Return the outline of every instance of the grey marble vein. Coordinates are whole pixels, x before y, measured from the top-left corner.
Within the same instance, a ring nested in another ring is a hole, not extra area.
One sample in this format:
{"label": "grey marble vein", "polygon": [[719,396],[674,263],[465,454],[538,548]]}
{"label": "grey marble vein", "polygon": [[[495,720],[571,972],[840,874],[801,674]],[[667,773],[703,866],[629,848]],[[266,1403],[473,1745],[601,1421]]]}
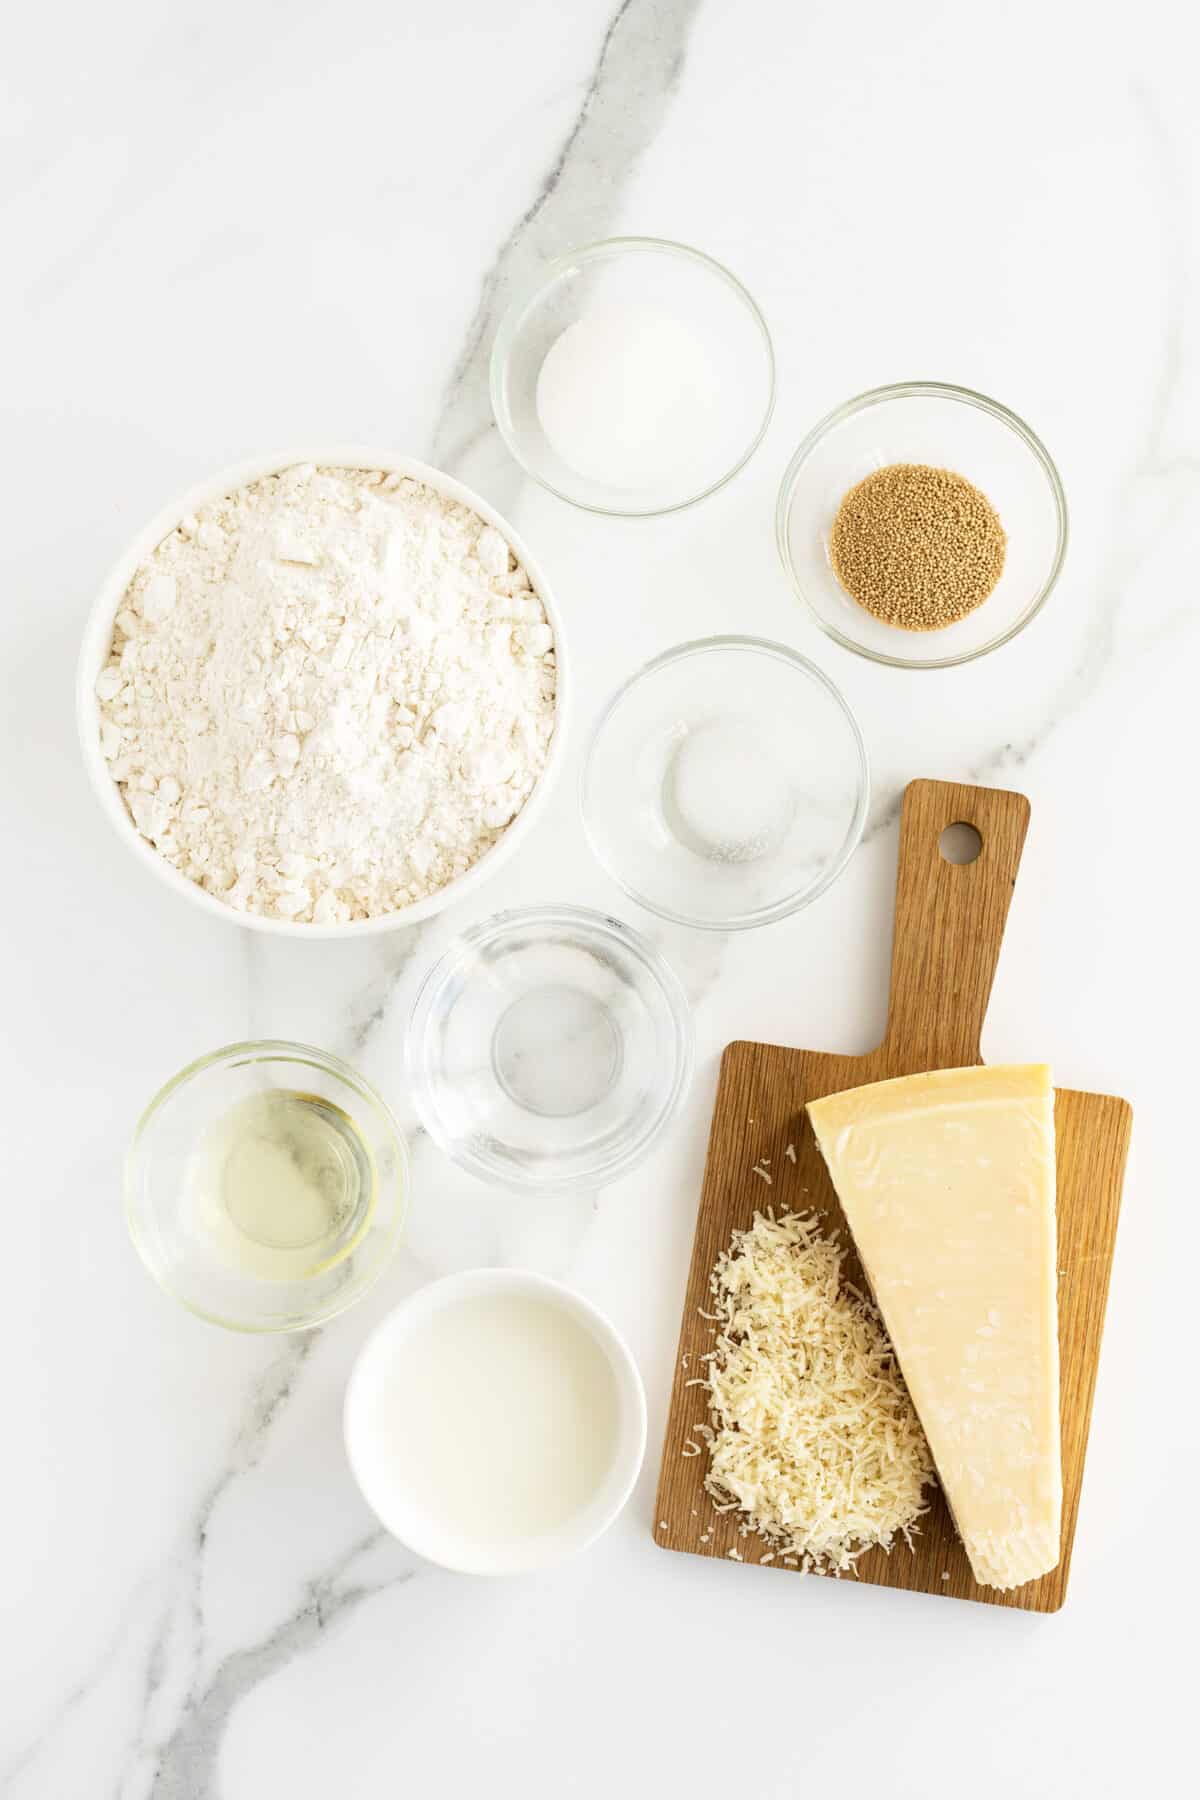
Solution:
{"label": "grey marble vein", "polygon": [[613,228],[625,187],[636,165],[657,134],[681,75],[688,33],[700,0],[623,0],[605,34],[595,69],[576,119],[537,194],[504,243],[484,279],[475,316],[447,390],[431,451],[436,465],[455,470],[493,427],[487,369],[495,328],[513,296],[536,278],[545,261],[573,247],[607,235]]}
{"label": "grey marble vein", "polygon": [[245,1037],[249,1039],[269,1033],[270,1026],[264,1031],[260,1024],[263,1014],[264,963],[263,946],[256,932],[240,926],[239,934],[243,968],[245,996]]}
{"label": "grey marble vein", "polygon": [[877,791],[872,803],[869,819],[860,842],[860,847],[868,844],[885,832],[899,820],[903,794],[903,785],[888,784],[881,796]]}
{"label": "grey marble vein", "polygon": [[272,1428],[293,1396],[298,1379],[315,1346],[318,1334],[314,1332],[288,1339],[254,1385],[226,1463],[202,1495],[192,1515],[183,1544],[172,1563],[167,1597],[147,1653],[143,1675],[140,1715],[134,1733],[130,1762],[139,1761],[154,1738],[149,1720],[170,1676],[183,1673],[174,1666],[180,1656],[187,1656],[189,1697],[182,1717],[191,1713],[191,1696],[203,1656],[205,1635],[203,1597],[204,1568],[210,1525],[221,1501],[236,1480],[261,1462]]}
{"label": "grey marble vein", "polygon": [[721,978],[730,946],[730,934],[657,923],[645,933],[660,951],[682,983],[693,1015],[698,1012]]}
{"label": "grey marble vein", "polygon": [[[237,1703],[291,1659],[311,1649],[334,1621],[355,1609],[367,1595],[410,1575],[411,1569],[381,1584],[343,1580],[350,1565],[381,1535],[376,1533],[308,1582],[302,1604],[255,1643],[225,1656],[205,1679],[200,1676],[205,1634],[203,1578],[208,1533],[214,1513],[231,1486],[261,1458],[272,1426],[291,1399],[317,1336],[310,1334],[290,1341],[255,1385],[227,1462],[197,1503],[181,1550],[166,1576],[167,1595],[145,1657],[140,1714],[117,1785],[120,1794],[149,1778],[152,1800],[213,1800],[222,1734]],[[431,453],[440,466],[454,468],[492,426],[486,374],[492,334],[509,297],[545,258],[610,230],[630,174],[655,137],[678,81],[688,32],[699,0],[623,0],[607,29],[579,114],[535,196],[506,240],[483,281],[475,316],[445,395]],[[352,1054],[360,1054],[387,1013],[393,987],[421,939],[414,930],[378,958],[349,1015],[346,1030]],[[246,930],[242,944],[248,1031],[272,1030],[268,1014],[274,964],[265,941]],[[12,1768],[28,1769],[49,1737],[95,1689],[128,1639],[123,1630],[92,1674],[65,1700],[54,1721]],[[184,1694],[168,1728],[155,1729],[151,1715],[168,1700],[172,1684]],[[335,958],[346,947],[329,946]]]}
{"label": "grey marble vein", "polygon": [[[347,941],[305,943],[290,939],[269,939],[243,927],[241,937],[245,1035],[250,1038],[298,1035],[281,1029],[278,995],[290,1014],[300,998],[307,1014],[320,1015],[319,1046],[357,1062],[387,1015],[397,986],[421,948],[427,925],[419,924],[384,934]],[[337,1029],[332,1033],[324,1024],[331,1003],[338,1007]],[[299,1035],[312,1040],[312,1029],[306,1026]]]}
{"label": "grey marble vein", "polygon": [[153,1753],[152,1800],[209,1800],[217,1795],[217,1763],[225,1728],[235,1707],[294,1657],[312,1649],[339,1618],[357,1608],[365,1599],[410,1579],[415,1571],[408,1568],[385,1582],[351,1582],[342,1586],[342,1578],[354,1562],[384,1537],[379,1530],[370,1533],[335,1562],[306,1584],[304,1598],[295,1611],[254,1644],[230,1653],[218,1664],[206,1682],[191,1692],[172,1735]]}
{"label": "grey marble vein", "polygon": [[[990,785],[1024,767],[1061,725],[1074,716],[1106,679],[1114,658],[1116,622],[1135,574],[1149,552],[1195,507],[1200,476],[1200,457],[1166,452],[1167,430],[1183,364],[1185,333],[1191,314],[1187,240],[1177,222],[1193,217],[1195,204],[1175,142],[1150,94],[1140,85],[1131,90],[1157,176],[1159,222],[1167,268],[1163,287],[1166,309],[1158,366],[1151,392],[1144,433],[1128,463],[1109,519],[1109,551],[1104,560],[1105,578],[1089,596],[1087,629],[1082,653],[1049,698],[1041,720],[1023,734],[1003,740],[968,768],[960,778],[974,784]],[[878,791],[862,842],[867,845],[899,820],[904,783],[888,783]],[[1174,494],[1164,514],[1155,518],[1152,534],[1138,528],[1139,510],[1148,490],[1170,484]],[[1141,646],[1144,650],[1195,619],[1190,601],[1154,627]]]}
{"label": "grey marble vein", "polygon": [[172,1639],[183,1619],[193,1668],[203,1648],[203,1612],[201,1596],[204,1558],[210,1523],[221,1499],[238,1477],[256,1466],[265,1451],[271,1429],[292,1397],[297,1380],[318,1339],[314,1332],[289,1339],[254,1384],[224,1467],[201,1496],[189,1522],[180,1549],[163,1577],[148,1577],[138,1587],[128,1608],[94,1665],[65,1696],[48,1724],[3,1770],[5,1792],[18,1793],[17,1780],[35,1764],[41,1751],[98,1689],[111,1672],[115,1659],[125,1653],[151,1592],[165,1580],[169,1593],[152,1634],[143,1672],[140,1716],[134,1731],[134,1742],[142,1741],[147,1716],[165,1681]]}
{"label": "grey marble vein", "polygon": [[353,1061],[366,1050],[374,1034],[387,1018],[397,985],[422,947],[426,929],[424,925],[417,925],[377,941],[381,944],[379,967],[355,997],[344,1033],[348,1045],[347,1053]]}
{"label": "grey marble vein", "polygon": [[[1163,288],[1166,310],[1160,352],[1143,437],[1128,465],[1110,516],[1106,577],[1092,595],[1084,651],[1052,697],[1043,722],[1021,738],[1003,743],[969,771],[967,779],[981,782],[1023,766],[1065,720],[1074,715],[1104,681],[1114,657],[1116,621],[1136,571],[1163,534],[1195,502],[1200,463],[1195,457],[1166,454],[1167,430],[1183,360],[1185,330],[1190,317],[1187,241],[1177,222],[1194,216],[1195,197],[1189,190],[1184,168],[1170,133],[1150,94],[1140,85],[1132,90],[1157,175],[1159,223],[1167,269]],[[1152,536],[1137,527],[1139,507],[1148,487],[1177,482],[1183,477],[1165,520],[1157,518]]]}
{"label": "grey marble vein", "polygon": [[22,1776],[35,1766],[42,1752],[97,1692],[112,1671],[118,1658],[125,1653],[152,1586],[152,1578],[148,1577],[135,1586],[117,1622],[91,1668],[68,1689],[45,1724],[0,1769],[0,1793],[15,1800],[23,1790]]}
{"label": "grey marble vein", "polygon": [[[488,383],[489,358],[495,329],[513,294],[534,278],[547,259],[577,244],[595,240],[611,230],[631,174],[657,134],[681,76],[688,34],[700,0],[623,0],[606,31],[581,107],[538,191],[505,240],[483,280],[477,307],[462,349],[446,387],[429,454],[435,465],[458,473],[471,453],[494,429]],[[419,943],[419,928],[404,936],[406,955],[388,976],[374,980],[356,1002],[349,1032],[348,1055],[361,1056],[387,1011],[396,980]],[[255,933],[245,930],[243,947],[250,1029],[271,1030],[263,1010],[265,947]]]}

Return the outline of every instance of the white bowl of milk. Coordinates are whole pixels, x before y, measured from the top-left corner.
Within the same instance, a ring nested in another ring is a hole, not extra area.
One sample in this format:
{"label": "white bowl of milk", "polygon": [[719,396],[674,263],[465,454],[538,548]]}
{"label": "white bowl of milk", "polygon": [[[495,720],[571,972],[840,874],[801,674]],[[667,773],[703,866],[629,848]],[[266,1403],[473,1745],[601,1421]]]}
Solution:
{"label": "white bowl of milk", "polygon": [[608,1320],[582,1296],[536,1273],[507,1269],[475,1269],[450,1276],[418,1291],[383,1319],[360,1353],[347,1388],[344,1423],[349,1462],[365,1499],[386,1529],[423,1557],[453,1571],[491,1575],[514,1574],[551,1565],[588,1546],[613,1522],[631,1493],[646,1450],[646,1405],[642,1381],[628,1346]]}

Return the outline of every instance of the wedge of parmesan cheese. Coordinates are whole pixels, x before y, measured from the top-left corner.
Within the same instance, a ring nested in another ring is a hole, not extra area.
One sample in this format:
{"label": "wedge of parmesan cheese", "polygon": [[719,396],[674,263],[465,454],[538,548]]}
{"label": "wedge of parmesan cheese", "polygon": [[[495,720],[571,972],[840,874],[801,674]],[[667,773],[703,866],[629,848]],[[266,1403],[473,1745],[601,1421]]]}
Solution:
{"label": "wedge of parmesan cheese", "polygon": [[1054,1096],[1048,1067],[1022,1066],[945,1070],[862,1087],[808,1105],[809,1116],[930,1447],[941,1483],[977,1582],[1000,1589],[1016,1588],[1051,1570],[1059,1561],[1062,1502],[1056,1273]]}

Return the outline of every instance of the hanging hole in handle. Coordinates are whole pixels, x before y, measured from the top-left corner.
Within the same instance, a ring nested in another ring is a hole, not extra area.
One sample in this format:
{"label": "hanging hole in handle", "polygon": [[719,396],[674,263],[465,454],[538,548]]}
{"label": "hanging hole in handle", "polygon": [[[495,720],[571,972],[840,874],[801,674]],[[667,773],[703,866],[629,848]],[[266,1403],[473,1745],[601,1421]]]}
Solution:
{"label": "hanging hole in handle", "polygon": [[954,865],[969,865],[979,857],[982,849],[982,838],[977,829],[968,823],[961,821],[949,824],[942,832],[939,839],[939,849],[943,859]]}

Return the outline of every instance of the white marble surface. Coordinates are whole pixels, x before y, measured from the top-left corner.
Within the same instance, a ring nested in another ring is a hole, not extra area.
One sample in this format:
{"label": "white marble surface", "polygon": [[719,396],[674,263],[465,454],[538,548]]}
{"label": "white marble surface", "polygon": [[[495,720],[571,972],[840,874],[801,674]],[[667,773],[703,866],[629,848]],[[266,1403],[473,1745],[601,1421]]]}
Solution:
{"label": "white marble surface", "polygon": [[[28,10],[10,22],[0,79],[5,603],[4,1156],[8,1254],[0,1783],[13,1800],[262,1800],[263,1796],[738,1794],[1089,1796],[1170,1790],[1191,1766],[1196,1441],[1191,1276],[1196,1265],[1194,795],[1200,391],[1193,276],[1200,152],[1188,10],[1177,4],[825,5],[628,0],[410,5],[115,3]],[[397,1054],[411,983],[454,929],[500,904],[562,897],[635,915],[588,857],[568,775],[531,845],[476,902],[429,928],[353,946],[273,944],[180,907],[117,844],[85,787],[73,736],[71,666],[91,590],[129,533],[177,487],[238,456],[320,439],[372,441],[443,461],[507,508],[552,572],[571,626],[583,722],[626,671],[680,637],[733,627],[785,638],[832,673],[862,717],[878,782],[872,829],[843,880],[806,915],[730,942],[655,929],[695,1000],[701,1059],[687,1112],[648,1166],[593,1204],[533,1205],[473,1186],[419,1142],[412,1227],[401,1259],[367,1303],[315,1337],[265,1344],[209,1329],[162,1298],[132,1256],[118,1208],[119,1159],[144,1099],[191,1055],[245,1034],[297,1035],[352,1054],[405,1111]],[[1065,1081],[1132,1097],[1135,1132],[1068,1609],[1049,1620],[667,1556],[651,1544],[653,1480],[719,1047],[733,1035],[864,1049],[883,1021],[898,789],[918,772],[1022,786],[1035,814],[984,1044],[989,1056],[1050,1057]],[[652,1455],[629,1511],[595,1552],[546,1577],[494,1584],[436,1573],[375,1531],[341,1458],[338,1409],[348,1367],[375,1317],[419,1282],[475,1261],[525,1263],[568,1279],[609,1311],[634,1344],[650,1394]],[[1020,640],[979,665],[930,677],[875,669],[827,644],[790,598],[770,537],[775,485],[798,436],[827,408],[866,386],[918,373],[994,392],[1035,423],[1061,464],[1074,514],[1068,568],[1046,612]],[[693,240],[729,262],[763,303],[780,352],[780,403],[766,443],[740,479],[696,512],[640,526],[589,519],[519,481],[487,423],[482,358],[503,294],[547,252],[616,229]]]}

